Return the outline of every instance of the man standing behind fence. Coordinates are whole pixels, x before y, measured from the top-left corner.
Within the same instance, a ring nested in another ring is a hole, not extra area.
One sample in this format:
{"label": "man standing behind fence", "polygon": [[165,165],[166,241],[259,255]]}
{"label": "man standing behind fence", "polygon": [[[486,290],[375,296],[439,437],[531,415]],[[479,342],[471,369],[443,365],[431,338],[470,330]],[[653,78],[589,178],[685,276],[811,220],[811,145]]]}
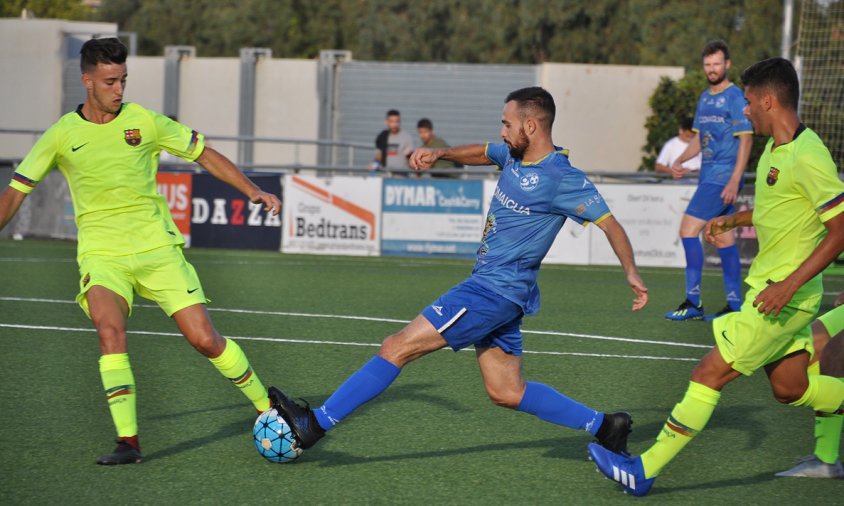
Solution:
{"label": "man standing behind fence", "polygon": [[[156,174],[162,148],[186,160],[198,163],[215,177],[227,183],[276,215],[280,212],[281,200],[257,187],[224,156],[204,144],[203,136],[190,128],[136,104],[122,102],[127,78],[127,48],[115,37],[88,40],[81,49],[82,81],[87,90],[86,100],[75,111],[64,115],[45,132],[16,170],[9,187],[0,195],[0,230],[11,220],[28,194],[56,165],[65,176],[72,193],[78,233],[79,293],[76,300],[97,328],[101,352],[98,367],[118,438],[116,450],[97,459],[98,464],[131,464],[141,462],[136,406],[135,382],[127,351],[126,325],[135,292],[157,303],[174,321],[189,343],[202,354],[249,399],[259,412],[270,406],[264,387],[238,345],[215,331],[206,309],[206,298],[196,272],[183,256],[184,240],[173,221],[164,198],[156,190]],[[173,384],[172,396],[183,395],[178,384]]]}
{"label": "man standing behind fence", "polygon": [[414,140],[410,134],[401,130],[401,118],[398,110],[392,109],[387,112],[385,123],[387,128],[380,133],[375,140],[376,150],[374,159],[370,166],[370,170],[374,171],[382,168],[386,170],[406,170],[411,169],[408,160],[414,149]]}

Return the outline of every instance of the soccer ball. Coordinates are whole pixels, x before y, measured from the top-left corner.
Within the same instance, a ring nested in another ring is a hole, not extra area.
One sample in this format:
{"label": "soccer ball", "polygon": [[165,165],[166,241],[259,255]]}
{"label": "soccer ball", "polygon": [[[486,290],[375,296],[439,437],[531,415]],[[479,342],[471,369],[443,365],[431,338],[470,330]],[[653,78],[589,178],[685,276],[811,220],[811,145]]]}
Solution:
{"label": "soccer ball", "polygon": [[267,460],[274,463],[282,463],[295,461],[303,452],[290,427],[283,419],[274,408],[270,408],[258,417],[253,428],[253,438],[256,449]]}

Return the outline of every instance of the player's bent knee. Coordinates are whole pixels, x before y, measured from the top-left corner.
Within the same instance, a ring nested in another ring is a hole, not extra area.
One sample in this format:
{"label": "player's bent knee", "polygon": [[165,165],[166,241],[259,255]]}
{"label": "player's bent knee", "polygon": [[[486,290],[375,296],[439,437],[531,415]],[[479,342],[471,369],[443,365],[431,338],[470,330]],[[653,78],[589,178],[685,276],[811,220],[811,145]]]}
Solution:
{"label": "player's bent knee", "polygon": [[199,335],[189,337],[188,340],[193,347],[204,356],[211,358],[217,357],[223,353],[225,349],[226,343],[225,339],[216,332],[204,332]]}
{"label": "player's bent knee", "polygon": [[785,404],[793,404],[802,398],[808,387],[808,383],[799,383],[801,384],[785,385],[772,385],[772,391],[775,399],[779,402]]}
{"label": "player's bent knee", "polygon": [[515,392],[497,392],[488,390],[488,394],[491,401],[497,406],[511,409],[515,409],[520,404],[522,395],[519,395]]}

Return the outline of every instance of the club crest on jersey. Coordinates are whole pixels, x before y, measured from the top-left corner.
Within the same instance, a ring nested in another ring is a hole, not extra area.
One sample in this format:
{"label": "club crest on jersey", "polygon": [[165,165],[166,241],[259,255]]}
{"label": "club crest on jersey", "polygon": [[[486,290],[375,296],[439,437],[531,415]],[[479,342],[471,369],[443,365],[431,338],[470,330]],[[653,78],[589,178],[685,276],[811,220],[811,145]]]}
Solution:
{"label": "club crest on jersey", "polygon": [[127,144],[131,146],[138,146],[141,142],[142,138],[141,136],[140,129],[128,129],[124,131],[124,138]]}
{"label": "club crest on jersey", "polygon": [[534,172],[528,172],[523,175],[520,179],[520,185],[521,189],[528,192],[533,191],[537,187],[539,180],[539,175]]}
{"label": "club crest on jersey", "polygon": [[767,176],[766,181],[769,186],[773,186],[778,180],[779,170],[773,167],[771,167]]}

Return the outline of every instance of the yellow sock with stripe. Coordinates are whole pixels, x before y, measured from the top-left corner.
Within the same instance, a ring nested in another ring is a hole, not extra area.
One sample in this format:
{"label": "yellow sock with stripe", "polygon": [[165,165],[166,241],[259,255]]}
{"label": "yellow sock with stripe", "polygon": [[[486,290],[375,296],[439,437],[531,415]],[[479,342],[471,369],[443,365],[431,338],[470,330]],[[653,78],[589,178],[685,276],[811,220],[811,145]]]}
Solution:
{"label": "yellow sock with stripe", "polygon": [[226,346],[223,352],[217,357],[209,359],[211,363],[243,393],[253,404],[258,411],[262,412],[268,410],[270,405],[266,389],[251,367],[247,358],[235,341],[226,338]]}
{"label": "yellow sock with stripe", "polygon": [[[829,464],[833,464],[839,459],[840,453],[841,438],[842,428],[844,428],[844,415],[840,409],[835,413],[825,413],[821,411],[815,411],[815,421],[814,430],[815,444],[814,455],[823,462]],[[815,362],[808,367],[808,375],[818,375],[820,372],[819,363]],[[844,382],[844,378],[838,378],[838,380]]]}
{"label": "yellow sock with stripe", "polygon": [[127,353],[102,355],[99,360],[99,367],[102,381],[108,402],[110,412],[119,438],[131,438],[138,435],[138,428],[136,406],[136,397],[135,382]]}
{"label": "yellow sock with stripe", "polygon": [[801,398],[790,404],[796,406],[808,406],[817,411],[825,413],[834,413],[839,410],[844,402],[844,383],[837,378],[822,375],[808,374],[808,381],[809,385]]}
{"label": "yellow sock with stripe", "polygon": [[690,382],[689,387],[683,399],[674,407],[654,445],[641,455],[642,462],[645,473],[645,477],[649,479],[657,476],[664,466],[668,464],[706,425],[720,398],[720,392],[701,384],[694,382]]}

